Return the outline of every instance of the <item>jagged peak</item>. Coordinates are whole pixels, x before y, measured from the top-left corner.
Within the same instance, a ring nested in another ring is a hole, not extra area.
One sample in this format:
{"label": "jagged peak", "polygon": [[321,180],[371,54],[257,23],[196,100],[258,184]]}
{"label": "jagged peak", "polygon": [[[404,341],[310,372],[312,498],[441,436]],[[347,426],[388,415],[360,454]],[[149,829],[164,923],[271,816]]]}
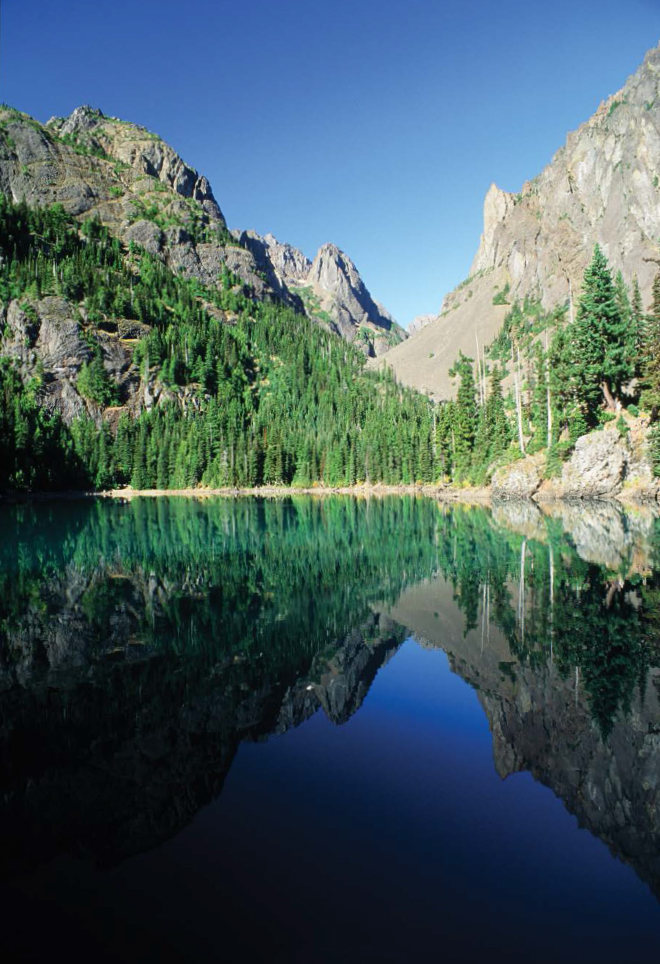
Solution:
{"label": "jagged peak", "polygon": [[344,259],[350,261],[350,259],[338,246],[331,242],[324,242],[319,248],[316,256],[317,258],[326,257],[330,257],[336,259]]}
{"label": "jagged peak", "polygon": [[329,290],[333,290],[343,277],[345,282],[358,289],[364,289],[364,284],[354,262],[344,252],[331,242],[326,242],[318,250],[310,268],[310,278],[321,283]]}
{"label": "jagged peak", "polygon": [[352,283],[358,282],[361,286],[363,283],[358,270],[355,264],[349,256],[336,245],[330,242],[326,242],[320,246],[313,260],[311,268],[311,273],[321,273],[328,270],[334,270],[340,272],[350,278]]}

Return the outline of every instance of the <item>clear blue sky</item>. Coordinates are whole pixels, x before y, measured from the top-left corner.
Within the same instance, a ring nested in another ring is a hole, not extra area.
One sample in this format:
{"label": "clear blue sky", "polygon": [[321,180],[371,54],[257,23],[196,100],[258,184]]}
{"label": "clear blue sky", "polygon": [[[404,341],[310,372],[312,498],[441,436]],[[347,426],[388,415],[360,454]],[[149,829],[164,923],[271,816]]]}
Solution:
{"label": "clear blue sky", "polygon": [[44,121],[86,102],[158,132],[209,179],[230,226],[270,231],[312,256],[321,243],[332,240],[353,258],[372,292],[404,325],[416,314],[438,311],[443,294],[467,275],[481,232],[483,198],[491,181],[514,192],[544,167],[570,130],[587,118],[604,98],[618,89],[660,38],[659,0],[545,0],[447,0],[277,0],[218,0],[2,0],[0,48],[0,98]]}

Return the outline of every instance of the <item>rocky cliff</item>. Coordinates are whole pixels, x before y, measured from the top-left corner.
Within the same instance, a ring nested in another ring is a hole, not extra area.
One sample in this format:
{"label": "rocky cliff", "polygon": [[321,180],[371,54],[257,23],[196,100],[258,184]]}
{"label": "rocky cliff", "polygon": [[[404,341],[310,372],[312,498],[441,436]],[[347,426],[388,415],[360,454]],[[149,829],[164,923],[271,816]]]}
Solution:
{"label": "rocky cliff", "polygon": [[[225,268],[239,277],[259,300],[277,300],[303,311],[362,348],[368,354],[380,353],[406,336],[386,311],[374,302],[351,261],[331,245],[323,246],[312,265],[302,253],[268,235],[263,239],[253,232],[230,232],[207,179],[183,161],[161,138],[140,126],[111,117],[84,105],[65,118],[53,118],[44,125],[12,108],[0,107],[0,192],[17,201],[24,199],[32,206],[61,203],[69,214],[81,219],[96,217],[127,246],[133,241],[165,262],[172,270],[213,287]],[[297,288],[309,288],[312,295],[302,300]]]}
{"label": "rocky cliff", "polygon": [[660,47],[649,51],[642,65],[621,90],[606,99],[590,119],[570,135],[541,174],[524,184],[518,194],[507,193],[492,184],[484,202],[484,230],[468,278],[444,299],[439,317],[389,354],[387,362],[401,380],[441,399],[452,395],[453,388],[448,371],[460,350],[474,358],[477,338],[481,347],[492,342],[512,302],[530,296],[549,309],[578,298],[582,276],[596,242],[601,246],[615,271],[620,269],[629,285],[636,273],[646,304],[657,265],[657,242],[660,231]]}
{"label": "rocky cliff", "polygon": [[358,346],[370,357],[380,356],[407,337],[406,333],[397,323],[385,308],[373,299],[352,260],[336,246],[328,243],[321,246],[311,263],[301,251],[288,244],[279,242],[271,234],[261,237],[253,231],[234,232],[239,242],[249,250],[275,290],[285,289],[293,296],[300,298],[308,314],[325,327]]}

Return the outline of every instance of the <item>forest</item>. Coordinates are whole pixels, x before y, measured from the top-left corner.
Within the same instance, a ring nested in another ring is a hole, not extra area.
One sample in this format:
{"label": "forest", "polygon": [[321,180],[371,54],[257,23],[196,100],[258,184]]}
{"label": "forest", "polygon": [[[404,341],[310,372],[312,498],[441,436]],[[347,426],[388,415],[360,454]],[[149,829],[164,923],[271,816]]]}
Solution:
{"label": "forest", "polygon": [[[78,224],[59,206],[33,208],[0,197],[0,298],[4,310],[13,301],[38,322],[38,300],[53,293],[66,299],[87,347],[87,358],[81,358],[75,389],[85,401],[86,413],[68,424],[44,404],[51,375],[38,360],[28,371],[7,354],[0,354],[0,491],[103,489],[130,485],[137,490],[229,487],[439,483],[486,484],[497,466],[546,449],[546,474],[557,474],[580,436],[614,419],[622,434],[628,431],[625,414],[635,416],[641,407],[656,418],[660,400],[660,277],[655,283],[650,311],[644,312],[637,282],[630,293],[620,274],[614,279],[603,253],[596,247],[574,319],[566,306],[544,317],[515,303],[486,359],[459,357],[452,371],[458,381],[456,399],[439,403],[397,384],[390,371],[366,372],[363,354],[330,331],[282,304],[256,300],[251,290],[225,268],[214,288],[181,276],[133,243],[126,249],[94,218]],[[132,344],[131,375],[120,383],[109,374],[98,333],[115,330],[126,319],[140,323],[143,335]],[[158,405],[127,404],[157,387]],[[660,472],[660,439],[652,428],[652,457]]]}

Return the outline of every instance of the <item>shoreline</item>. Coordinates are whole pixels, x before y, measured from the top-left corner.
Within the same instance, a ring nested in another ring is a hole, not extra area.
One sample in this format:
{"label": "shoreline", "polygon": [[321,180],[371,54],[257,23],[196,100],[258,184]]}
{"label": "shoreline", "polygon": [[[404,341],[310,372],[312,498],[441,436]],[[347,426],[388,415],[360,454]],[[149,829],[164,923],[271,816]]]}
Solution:
{"label": "shoreline", "polygon": [[363,498],[410,495],[431,498],[441,501],[475,504],[491,504],[491,488],[461,488],[439,485],[398,485],[372,484],[374,485],[293,487],[289,486],[228,487],[216,488],[156,489],[137,490],[129,487],[105,490],[71,490],[59,492],[20,492],[0,493],[0,504],[29,501],[70,501],[82,499],[107,499],[129,501],[135,498],[165,498],[169,497],[201,499],[258,497],[263,498],[286,498],[296,496],[310,496],[325,497],[338,495]]}
{"label": "shoreline", "polygon": [[107,499],[129,501],[135,498],[159,498],[168,497],[201,499],[216,498],[287,498],[297,496],[329,497],[339,495],[357,498],[374,498],[406,495],[434,499],[438,502],[479,505],[488,505],[521,502],[530,502],[540,507],[545,504],[562,503],[576,504],[592,502],[616,502],[623,506],[657,505],[660,500],[657,489],[634,488],[609,494],[561,496],[550,498],[536,498],[532,495],[504,496],[488,487],[461,488],[450,485],[407,485],[365,484],[353,486],[320,486],[304,487],[276,486],[169,489],[151,489],[139,490],[124,488],[99,491],[89,490],[73,490],[61,492],[24,492],[0,493],[0,505],[28,501],[69,501],[83,499]]}
{"label": "shoreline", "polygon": [[135,497],[155,498],[172,496],[191,498],[234,497],[262,497],[266,498],[289,497],[298,495],[323,497],[335,495],[345,495],[355,497],[370,497],[400,495],[424,496],[442,501],[459,501],[481,503],[490,503],[492,494],[487,488],[461,489],[445,486],[421,485],[396,485],[374,484],[375,485],[298,487],[284,486],[230,487],[209,489],[205,488],[196,488],[175,490],[149,489],[145,490],[117,489],[89,494],[109,498],[118,498],[131,499]]}

